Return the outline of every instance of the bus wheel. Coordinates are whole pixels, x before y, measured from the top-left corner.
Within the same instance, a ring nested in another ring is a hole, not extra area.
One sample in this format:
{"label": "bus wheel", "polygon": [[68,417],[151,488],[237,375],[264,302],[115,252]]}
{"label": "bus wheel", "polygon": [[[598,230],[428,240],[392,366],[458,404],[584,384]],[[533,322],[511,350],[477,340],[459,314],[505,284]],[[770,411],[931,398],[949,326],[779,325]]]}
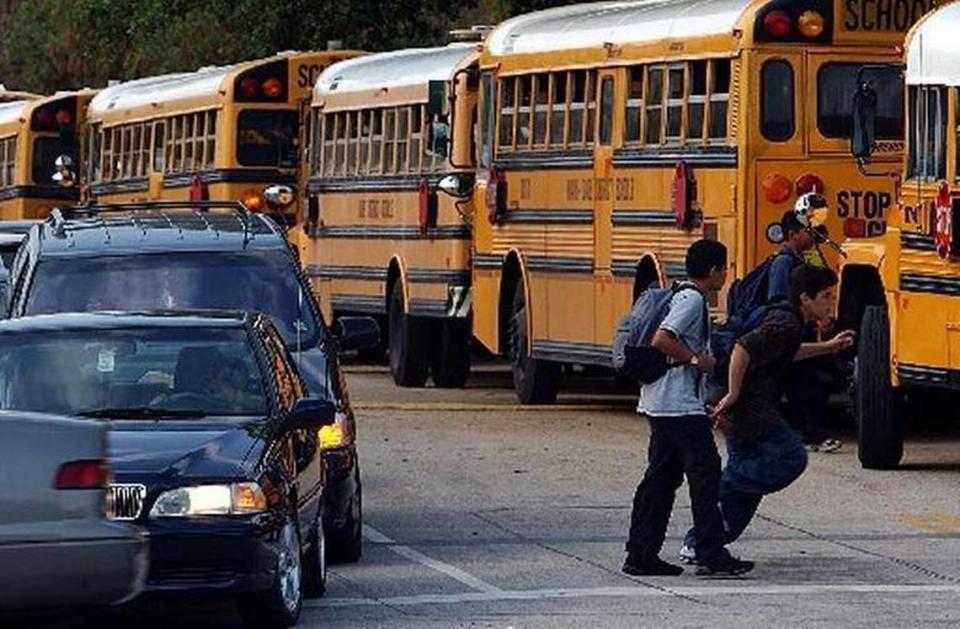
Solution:
{"label": "bus wheel", "polygon": [[561,372],[559,364],[530,357],[530,342],[528,337],[527,314],[523,282],[517,282],[512,302],[511,317],[508,323],[508,348],[512,366],[514,385],[519,401],[523,404],[549,404],[554,402],[557,396]]}
{"label": "bus wheel", "polygon": [[858,432],[859,460],[865,469],[890,469],[896,467],[902,458],[903,450],[902,424],[897,409],[896,398],[890,382],[889,324],[885,306],[868,306],[865,311],[861,324],[858,347],[855,398]]}
{"label": "bus wheel", "polygon": [[389,305],[389,360],[391,372],[397,385],[407,387],[423,387],[427,378],[428,365],[425,350],[425,325],[421,319],[406,314],[404,310],[404,299],[401,282],[397,281],[393,285]]}
{"label": "bus wheel", "polygon": [[437,388],[463,388],[469,376],[471,363],[470,334],[470,324],[468,319],[447,318],[439,321],[437,341],[433,351],[433,359],[431,363],[431,376]]}

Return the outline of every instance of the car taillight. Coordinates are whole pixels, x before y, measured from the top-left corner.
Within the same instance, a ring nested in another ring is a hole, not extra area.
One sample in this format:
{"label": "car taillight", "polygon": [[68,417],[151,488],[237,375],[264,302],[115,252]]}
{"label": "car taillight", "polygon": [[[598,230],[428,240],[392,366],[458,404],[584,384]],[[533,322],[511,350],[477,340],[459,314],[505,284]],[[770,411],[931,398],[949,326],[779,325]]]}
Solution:
{"label": "car taillight", "polygon": [[797,22],[797,26],[800,33],[805,37],[812,39],[819,37],[823,32],[825,28],[825,19],[823,15],[816,11],[812,10],[807,10],[800,15]]}
{"label": "car taillight", "polygon": [[767,14],[763,20],[764,27],[768,35],[774,38],[780,39],[788,37],[792,30],[792,21],[790,16],[786,11],[780,10],[774,10]]}
{"label": "car taillight", "polygon": [[807,173],[798,178],[795,185],[796,189],[796,193],[798,197],[813,192],[823,195],[825,191],[824,183],[820,177],[811,173]]}
{"label": "car taillight", "polygon": [[265,97],[272,99],[279,99],[283,94],[283,85],[277,78],[272,78],[263,82],[262,86],[262,92]]}
{"label": "car taillight", "polygon": [[768,175],[762,180],[761,185],[765,198],[772,203],[781,203],[787,200],[793,191],[794,186],[791,181],[781,174],[777,173],[773,173]]}
{"label": "car taillight", "polygon": [[241,197],[241,201],[248,210],[252,212],[259,212],[264,209],[265,201],[262,195],[258,190],[251,189],[244,192]]}
{"label": "car taillight", "polygon": [[55,475],[54,486],[57,490],[80,490],[105,488],[110,483],[110,468],[108,462],[101,460],[82,460],[62,464]]}

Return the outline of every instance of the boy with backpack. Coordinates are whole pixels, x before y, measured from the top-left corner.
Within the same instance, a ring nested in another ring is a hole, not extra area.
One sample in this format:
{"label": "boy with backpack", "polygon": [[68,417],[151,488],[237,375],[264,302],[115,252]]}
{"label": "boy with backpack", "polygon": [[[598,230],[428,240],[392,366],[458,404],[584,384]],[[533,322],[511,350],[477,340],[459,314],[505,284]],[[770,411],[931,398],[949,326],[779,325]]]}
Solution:
{"label": "boy with backpack", "polygon": [[[637,316],[638,321],[648,322],[663,314],[646,346],[646,339],[633,339],[631,346],[642,354],[659,353],[664,357],[653,371],[660,371],[655,381],[650,373],[644,374],[638,411],[648,416],[651,430],[647,470],[635,493],[623,572],[633,576],[675,576],[684,572],[681,567],[663,561],[659,557],[677,491],[686,475],[690,490],[694,524],[698,533],[696,550],[701,559],[697,574],[744,574],[753,568],[753,563],[733,558],[723,546],[724,528],[719,506],[720,459],[712,432],[712,423],[705,410],[704,375],[714,368],[714,360],[709,349],[710,322],[706,293],[723,288],[727,272],[727,249],[716,241],[699,240],[690,247],[685,258],[688,280],[672,287],[666,312],[653,310],[649,317]],[[631,316],[644,304],[641,297]],[[615,348],[614,363],[618,355]]]}
{"label": "boy with backpack", "polygon": [[[830,268],[801,265],[791,273],[791,289],[789,302],[772,305],[761,326],[738,340],[730,364],[728,393],[712,410],[712,415],[726,434],[728,458],[720,483],[720,503],[725,525],[724,543],[730,543],[739,538],[751,520],[764,496],[784,489],[801,475],[807,465],[807,454],[799,435],[791,429],[780,412],[780,401],[791,375],[789,367],[792,363],[846,350],[853,345],[854,335],[849,331],[842,332],[827,342],[812,344],[802,342],[805,324],[827,321],[832,314],[836,298],[837,276]],[[687,534],[680,552],[681,560],[691,564],[698,560],[700,533],[696,524]]]}

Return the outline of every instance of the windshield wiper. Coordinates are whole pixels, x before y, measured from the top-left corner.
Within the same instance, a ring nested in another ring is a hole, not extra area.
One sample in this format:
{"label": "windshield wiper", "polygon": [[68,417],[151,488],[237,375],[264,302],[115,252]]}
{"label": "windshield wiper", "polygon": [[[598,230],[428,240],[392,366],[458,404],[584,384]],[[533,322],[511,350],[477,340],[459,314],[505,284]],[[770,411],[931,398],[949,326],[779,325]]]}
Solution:
{"label": "windshield wiper", "polygon": [[126,419],[137,418],[148,418],[152,419],[167,418],[195,418],[204,417],[209,414],[198,410],[180,410],[151,407],[113,407],[87,410],[75,413],[77,416],[93,418],[122,418]]}

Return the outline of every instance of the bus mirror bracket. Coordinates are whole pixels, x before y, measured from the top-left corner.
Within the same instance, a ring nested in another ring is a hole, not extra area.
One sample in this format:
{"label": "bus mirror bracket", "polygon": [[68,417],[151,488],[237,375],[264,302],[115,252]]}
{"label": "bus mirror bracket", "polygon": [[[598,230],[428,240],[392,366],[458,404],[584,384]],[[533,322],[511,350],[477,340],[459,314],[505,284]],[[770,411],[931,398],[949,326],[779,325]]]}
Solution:
{"label": "bus mirror bracket", "polygon": [[52,176],[52,180],[61,187],[68,188],[73,187],[76,182],[76,174],[74,168],[74,160],[68,155],[59,155],[55,161],[55,171]]}
{"label": "bus mirror bracket", "polygon": [[851,135],[851,154],[862,162],[868,161],[874,150],[877,104],[877,94],[870,82],[863,79],[862,72],[858,79],[858,87],[853,97],[853,129]]}

